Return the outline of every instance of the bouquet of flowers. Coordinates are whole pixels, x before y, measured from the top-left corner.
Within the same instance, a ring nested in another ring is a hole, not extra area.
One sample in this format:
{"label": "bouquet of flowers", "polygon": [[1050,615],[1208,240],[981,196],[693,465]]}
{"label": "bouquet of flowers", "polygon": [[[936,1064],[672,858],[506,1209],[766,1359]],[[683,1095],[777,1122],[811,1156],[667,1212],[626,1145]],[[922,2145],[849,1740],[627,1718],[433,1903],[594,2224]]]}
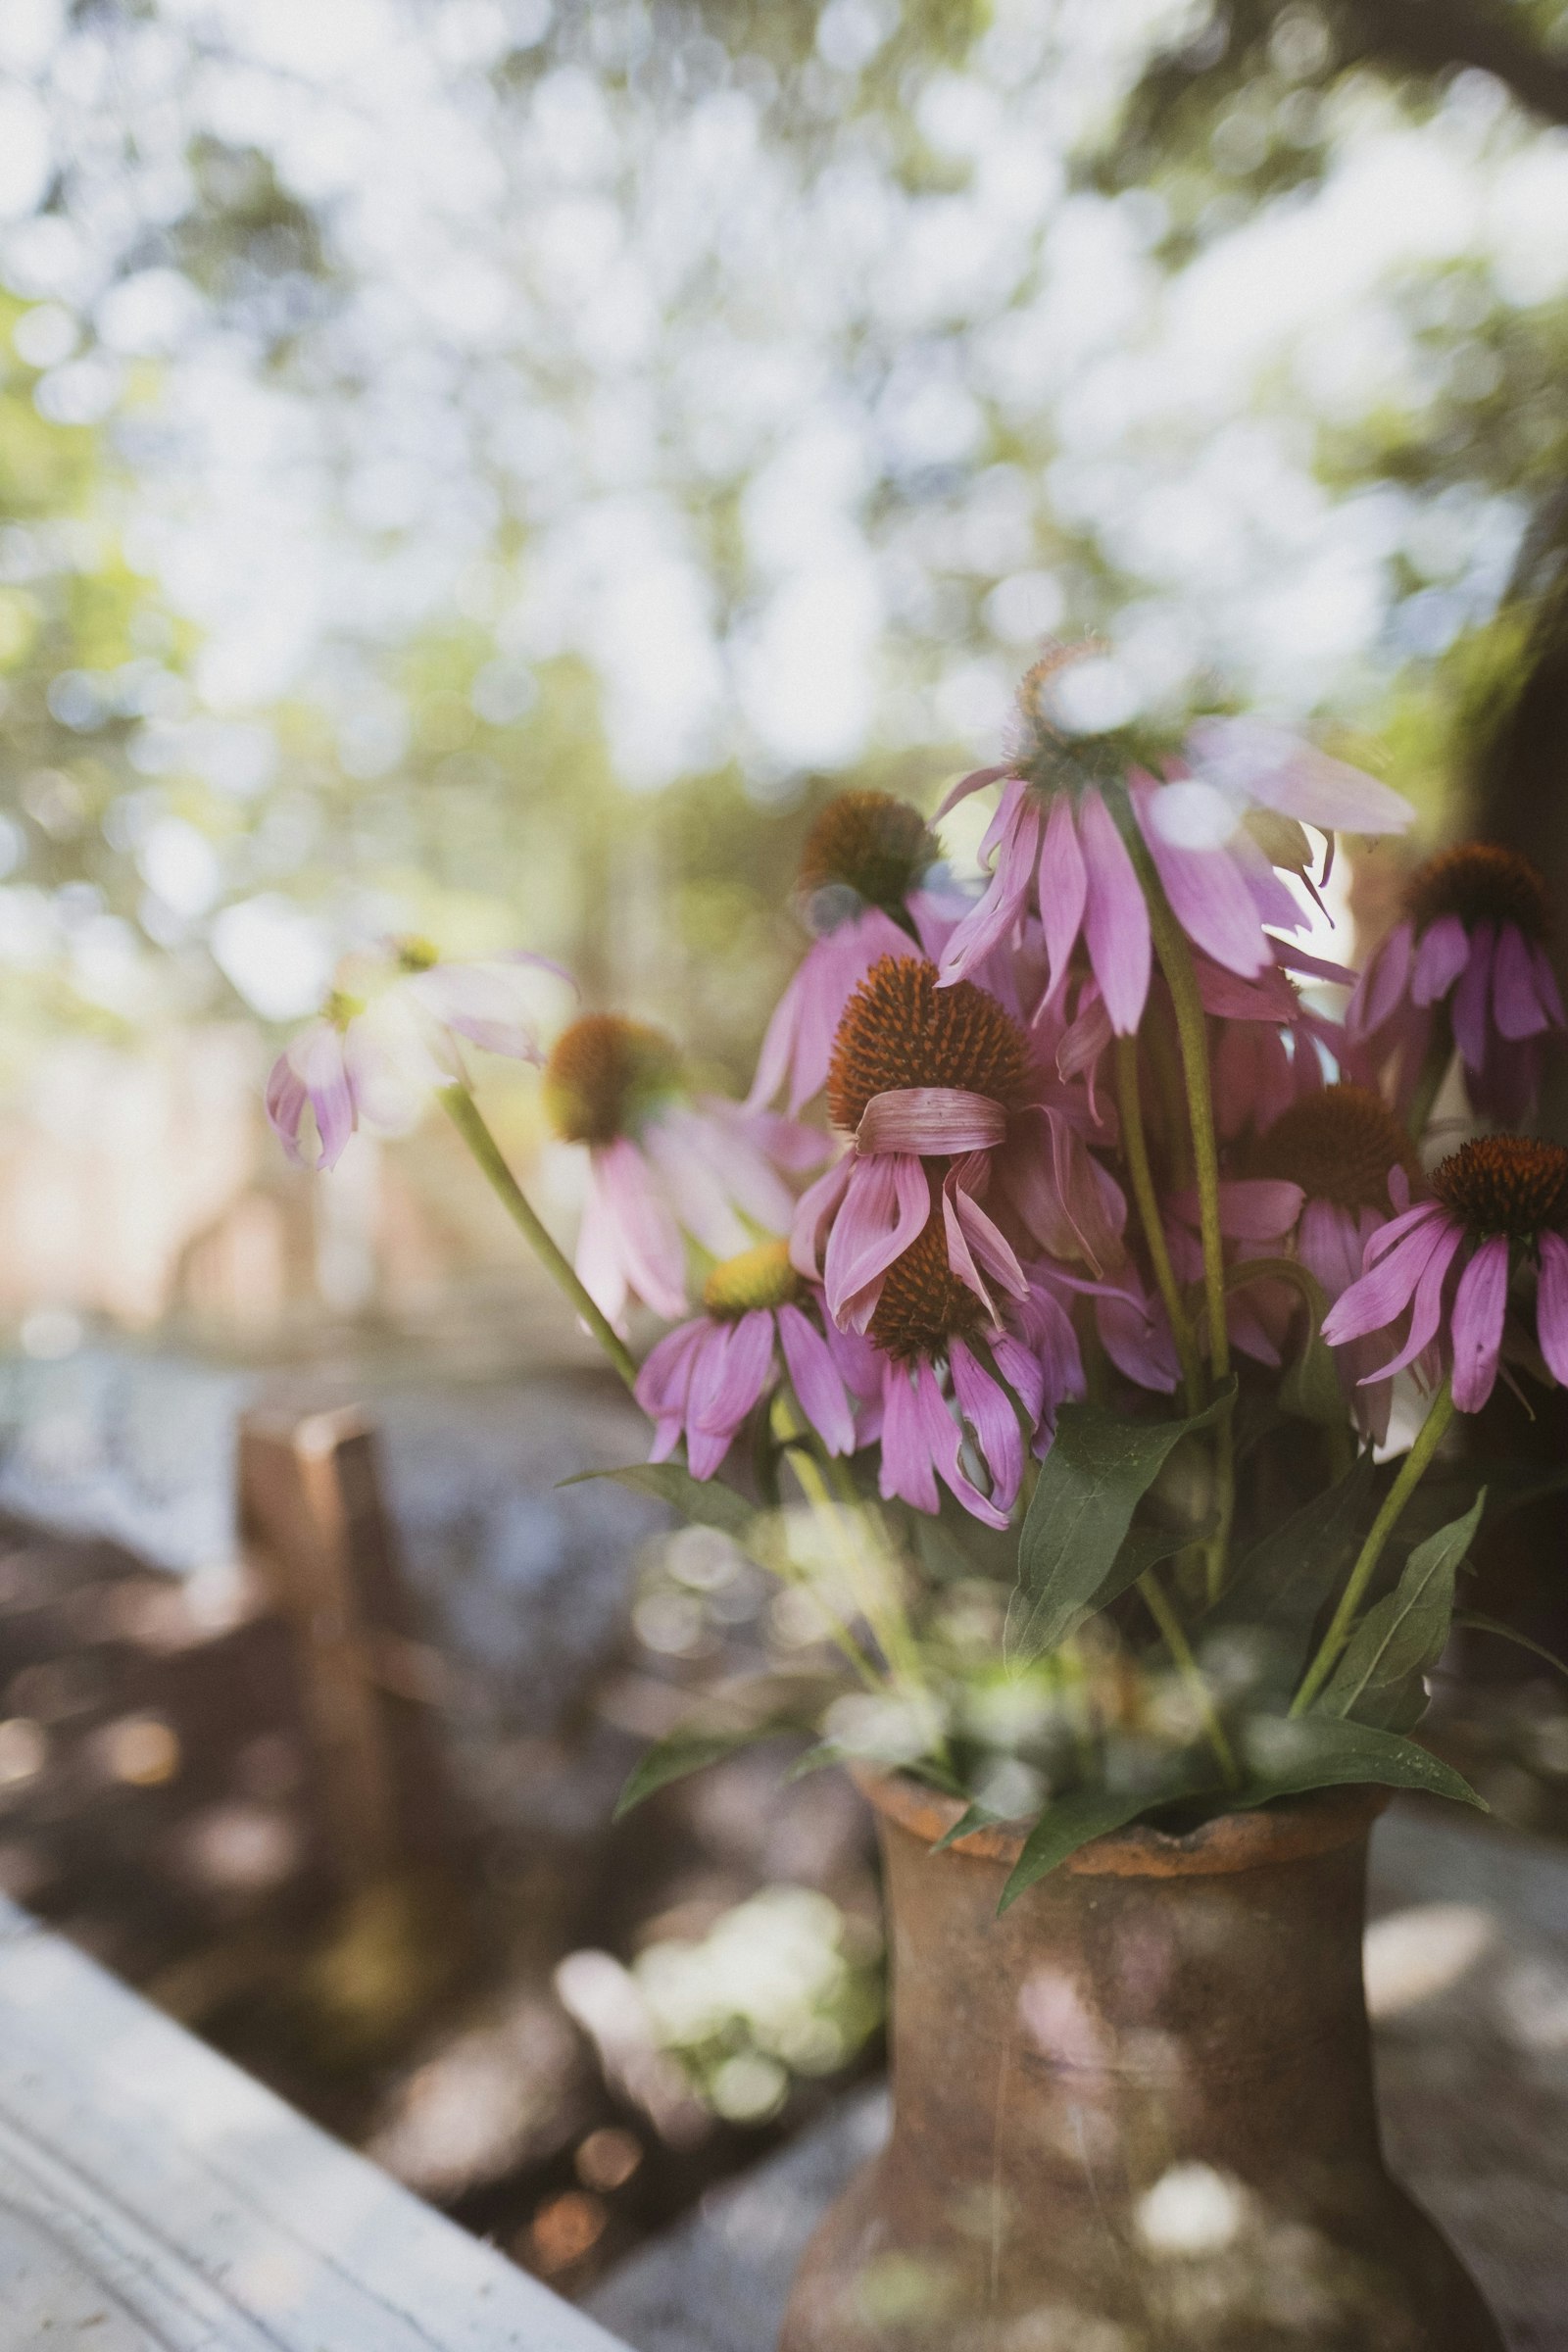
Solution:
{"label": "bouquet of flowers", "polygon": [[[527,956],[448,965],[416,942],[361,960],[272,1071],[268,1108],[291,1152],[330,1167],[358,1123],[392,1120],[413,1086],[438,1094],[481,1168],[653,1422],[651,1460],[620,1472],[809,1593],[825,1662],[722,1694],[635,1773],[625,1802],[743,1741],[790,1728],[816,1735],[798,1770],[849,1757],[906,1773],[964,1802],[950,1842],[999,1822],[1029,1826],[1007,1900],[1087,1840],[1147,1817],[1189,1821],[1346,1783],[1413,1787],[1476,1801],[1460,1777],[1413,1739],[1484,1507],[1441,1457],[1454,1416],[1479,1413],[1501,1377],[1568,1381],[1568,1150],[1491,1124],[1525,1120],[1563,1009],[1547,954],[1545,889],[1525,860],[1483,843],[1446,851],[1414,873],[1402,918],[1360,976],[1300,945],[1342,834],[1398,833],[1413,813],[1387,786],[1251,718],[1201,718],[1179,745],[1069,727],[1054,657],[1025,679],[1010,756],[962,779],[943,805],[993,793],[979,888],[961,888],[914,808],[852,790],[827,805],[808,841],[798,902],[811,940],[769,1024],[746,1102],[694,1095],[674,1042],[639,1019],[590,1011],[545,1047],[528,1013]],[[587,1153],[585,1209],[572,1266],[521,1192],[473,1099],[476,1052],[535,1062],[556,1133]],[[1444,1155],[1427,1132],[1456,1057],[1478,1131]],[[634,1302],[671,1326],[638,1364],[626,1342]]]}

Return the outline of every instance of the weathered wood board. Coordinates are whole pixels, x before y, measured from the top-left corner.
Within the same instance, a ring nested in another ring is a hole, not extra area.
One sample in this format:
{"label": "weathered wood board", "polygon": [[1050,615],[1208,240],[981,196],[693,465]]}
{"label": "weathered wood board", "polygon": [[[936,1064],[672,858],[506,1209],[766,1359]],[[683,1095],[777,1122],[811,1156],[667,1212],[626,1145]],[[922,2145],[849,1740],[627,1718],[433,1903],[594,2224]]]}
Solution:
{"label": "weathered wood board", "polygon": [[624,2352],[617,2339],[329,2137],[14,1906],[0,1902],[0,2352]]}

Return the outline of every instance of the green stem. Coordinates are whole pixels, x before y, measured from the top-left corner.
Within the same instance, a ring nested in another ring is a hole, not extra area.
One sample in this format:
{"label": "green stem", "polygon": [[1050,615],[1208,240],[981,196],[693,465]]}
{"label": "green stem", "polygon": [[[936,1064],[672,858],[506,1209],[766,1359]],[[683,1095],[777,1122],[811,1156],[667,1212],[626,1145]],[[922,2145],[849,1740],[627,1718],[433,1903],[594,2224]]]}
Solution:
{"label": "green stem", "polygon": [[1419,1146],[1423,1140],[1439,1096],[1451,1064],[1454,1051],[1451,1020],[1446,1004],[1441,1004],[1435,1008],[1433,1026],[1407,1115],[1407,1124],[1413,1141]]}
{"label": "green stem", "polygon": [[1166,1241],[1150,1161],[1139,1084],[1137,1039],[1119,1036],[1115,1042],[1117,1082],[1123,1144],[1135,1198],[1156,1282],[1167,1312],[1181,1364],[1188,1412],[1194,1415],[1201,1409],[1203,1398],[1201,1367],[1196,1342],[1183,1306]]}
{"label": "green stem", "polygon": [[466,1087],[455,1085],[440,1090],[441,1102],[505,1209],[595,1338],[628,1389],[636,1390],[637,1366],[626,1346],[589,1295],[575,1271],[524,1196]]}
{"label": "green stem", "polygon": [[1152,1570],[1139,1577],[1138,1588],[1183,1680],[1193,1695],[1227,1788],[1234,1790],[1241,1786],[1241,1776],[1228,1739],[1179,1619]]}
{"label": "green stem", "polygon": [[1450,1381],[1446,1380],[1435,1396],[1414,1445],[1404,1459],[1364,1543],[1329,1627],[1290,1709],[1292,1717],[1302,1714],[1321,1690],[1349,1640],[1357,1610],[1396,1525],[1447,1430],[1454,1414]]}

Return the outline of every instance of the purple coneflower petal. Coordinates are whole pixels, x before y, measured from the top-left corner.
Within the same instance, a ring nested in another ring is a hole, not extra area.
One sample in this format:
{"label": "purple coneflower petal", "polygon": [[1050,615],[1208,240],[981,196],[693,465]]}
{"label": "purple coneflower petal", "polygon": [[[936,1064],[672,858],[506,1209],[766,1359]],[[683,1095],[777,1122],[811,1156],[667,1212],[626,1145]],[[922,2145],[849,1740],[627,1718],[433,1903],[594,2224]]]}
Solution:
{"label": "purple coneflower petal", "polygon": [[949,985],[973,974],[974,967],[1010,936],[1027,906],[1038,859],[1042,821],[1037,802],[1024,786],[1010,781],[987,839],[997,838],[997,854],[991,880],[981,900],[951,934],[939,963],[941,985]]}
{"label": "purple coneflower petal", "polygon": [[1404,1347],[1368,1378],[1387,1379],[1407,1368],[1437,1341],[1443,1319],[1444,1289],[1453,1262],[1465,1241],[1464,1231],[1456,1219],[1437,1230],[1436,1243],[1418,1277],[1411,1299],[1409,1332]]}
{"label": "purple coneflower petal", "polygon": [[1470,957],[1453,995],[1451,1012],[1454,1037],[1466,1068],[1471,1072],[1483,1070],[1487,1062],[1493,979],[1496,943],[1494,926],[1489,922],[1477,923],[1470,939]]}
{"label": "purple coneflower petal", "polygon": [[985,1523],[1000,1530],[1007,1526],[1007,1513],[983,1496],[959,1466],[961,1432],[944,1397],[935,1371],[929,1363],[921,1361],[915,1369],[915,1395],[918,1429],[935,1469],[963,1507]]}
{"label": "purple coneflower petal", "polygon": [[1509,1284],[1509,1244],[1505,1236],[1494,1236],[1483,1242],[1461,1275],[1456,1290],[1450,1325],[1453,1355],[1452,1392],[1455,1405],[1463,1412],[1479,1411],[1491,1395],[1496,1379]]}
{"label": "purple coneflower petal", "polygon": [[[1471,949],[1464,923],[1456,913],[1438,916],[1422,934],[1410,960],[1408,990],[1414,1003],[1424,1007],[1444,999],[1466,968]],[[1410,931],[1408,922],[1399,928]]]}
{"label": "purple coneflower petal", "polygon": [[938,822],[966,798],[1008,775],[1009,771],[1007,762],[976,769],[963,777],[950,789],[936,810],[934,821]]}
{"label": "purple coneflower petal", "polygon": [[1017,1299],[1027,1296],[1029,1285],[1014,1250],[975,1197],[989,1173],[984,1156],[976,1153],[951,1167],[943,1181],[942,1204],[950,1266],[955,1275],[970,1289],[995,1318],[996,1308],[985,1278],[989,1277]]}
{"label": "purple coneflower petal", "polygon": [[1088,874],[1069,797],[1064,791],[1052,799],[1039,858],[1038,890],[1050,975],[1054,988],[1065,977],[1087,909]]}
{"label": "purple coneflower petal", "polygon": [[1348,1034],[1358,1041],[1375,1035],[1402,1004],[1410,988],[1414,951],[1414,925],[1406,919],[1396,926],[1373,953],[1347,1007],[1346,1023]]}
{"label": "purple coneflower petal", "polygon": [[932,1515],[940,1506],[929,1445],[923,1437],[912,1367],[889,1359],[884,1372],[879,1491],[884,1500],[900,1498]]}
{"label": "purple coneflower petal", "polygon": [[1361,1272],[1367,1272],[1423,1222],[1446,1214],[1438,1202],[1424,1200],[1401,1210],[1390,1220],[1378,1223],[1365,1242]]}
{"label": "purple coneflower petal", "polygon": [[1171,1334],[1164,1318],[1123,1293],[1107,1293],[1095,1298],[1095,1320],[1101,1342],[1115,1368],[1134,1385],[1168,1395],[1177,1388],[1181,1368]]}
{"label": "purple coneflower petal", "polygon": [[[641,1152],[628,1139],[620,1138],[606,1147],[596,1147],[590,1153],[606,1222],[612,1232],[627,1281],[650,1307],[666,1318],[678,1319],[686,1310],[684,1254],[676,1222],[659,1192]],[[597,1300],[608,1314],[612,1311],[602,1298]]]}
{"label": "purple coneflower petal", "polygon": [[1361,1276],[1365,1239],[1376,1229],[1376,1212],[1364,1211],[1359,1221],[1355,1213],[1319,1197],[1306,1200],[1298,1229],[1297,1248],[1301,1262],[1321,1285],[1331,1304]]}
{"label": "purple coneflower petal", "polygon": [[992,1478],[994,1507],[1009,1512],[1021,1485],[1024,1455],[1021,1432],[1014,1404],[962,1340],[955,1341],[949,1352],[955,1395]]}
{"label": "purple coneflower petal", "polygon": [[869,1100],[856,1134],[857,1149],[862,1153],[897,1152],[943,1156],[988,1149],[1004,1141],[1008,1117],[1004,1106],[990,1097],[952,1087],[915,1087],[884,1091]]}
{"label": "purple coneflower petal", "polygon": [[665,1335],[654,1346],[638,1373],[634,1392],[638,1402],[652,1419],[684,1414],[695,1353],[708,1326],[705,1317],[687,1321]]}
{"label": "purple coneflower petal", "polygon": [[848,1184],[827,1244],[823,1271],[828,1306],[834,1319],[863,1330],[874,1313],[885,1270],[920,1236],[930,1212],[930,1189],[921,1159],[911,1154],[882,1154],[852,1159]]}
{"label": "purple coneflower petal", "polygon": [[1545,948],[1538,943],[1532,946],[1536,990],[1539,1001],[1546,1014],[1549,1025],[1560,1030],[1568,1026],[1562,997],[1553,963]]}
{"label": "purple coneflower petal", "polygon": [[1550,1026],[1550,1015],[1539,997],[1534,950],[1516,924],[1504,922],[1498,934],[1494,976],[1494,1013],[1498,1030],[1504,1038],[1514,1042],[1540,1033]]}
{"label": "purple coneflower petal", "polygon": [[845,1196],[856,1162],[853,1153],[834,1162],[801,1197],[795,1207],[790,1230],[790,1262],[797,1272],[812,1282],[821,1278],[822,1255],[832,1222]]}
{"label": "purple coneflower petal", "polygon": [[1537,1304],[1538,1339],[1542,1353],[1555,1380],[1568,1386],[1568,1241],[1554,1231],[1546,1231],[1540,1236],[1540,1280]]}
{"label": "purple coneflower petal", "polygon": [[[1446,1264],[1463,1238],[1463,1226],[1438,1203],[1430,1202],[1408,1213],[1403,1233],[1391,1249],[1375,1260],[1339,1299],[1324,1321],[1323,1336],[1333,1346],[1388,1328],[1410,1303],[1421,1276],[1441,1243],[1451,1242]],[[1389,1228],[1384,1228],[1367,1247],[1369,1259],[1386,1239]]]}
{"label": "purple coneflower petal", "polygon": [[799,1306],[787,1303],[777,1309],[778,1338],[791,1382],[804,1413],[833,1455],[847,1454],[855,1449],[855,1421],[846,1389],[826,1339],[817,1331]]}
{"label": "purple coneflower petal", "polygon": [[267,1114],[288,1157],[297,1164],[305,1164],[301,1142],[304,1114],[308,1099],[305,1086],[294,1067],[290,1050],[285,1050],[274,1061],[268,1079],[265,1099]]}
{"label": "purple coneflower petal", "polygon": [[1240,867],[1223,847],[1194,847],[1172,837],[1169,820],[1161,805],[1162,795],[1205,790],[1202,786],[1173,785],[1159,787],[1147,778],[1131,782],[1131,795],[1138,820],[1175,916],[1190,939],[1222,966],[1247,978],[1272,967],[1272,957],[1263,939],[1258,912]]}
{"label": "purple coneflower petal", "polygon": [[356,1107],[342,1034],[324,1021],[295,1041],[294,1066],[302,1082],[317,1125],[318,1142],[315,1167],[325,1172],[336,1165],[356,1126]]}
{"label": "purple coneflower petal", "polygon": [[1130,855],[1099,791],[1084,792],[1077,817],[1087,875],[1085,929],[1092,966],[1100,983],[1113,1029],[1124,1036],[1136,1033],[1147,999],[1152,966],[1152,940],[1147,903]]}
{"label": "purple coneflower petal", "polygon": [[1411,805],[1389,787],[1265,721],[1242,716],[1210,716],[1197,721],[1189,733],[1187,749],[1192,765],[1223,788],[1324,830],[1376,834],[1404,832],[1415,816]]}

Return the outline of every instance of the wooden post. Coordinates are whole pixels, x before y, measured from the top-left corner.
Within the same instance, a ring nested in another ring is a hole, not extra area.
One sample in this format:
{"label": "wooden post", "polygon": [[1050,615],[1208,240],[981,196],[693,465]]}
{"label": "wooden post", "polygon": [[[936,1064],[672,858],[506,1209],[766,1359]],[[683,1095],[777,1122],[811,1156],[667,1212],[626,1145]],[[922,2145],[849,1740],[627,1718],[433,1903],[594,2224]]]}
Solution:
{"label": "wooden post", "polygon": [[336,1872],[346,1891],[377,1884],[421,1862],[450,1860],[454,1832],[443,1760],[430,1715],[444,1670],[438,1655],[420,1643],[380,1494],[371,1426],[350,1408],[298,1417],[259,1412],[243,1416],[239,1444],[240,1529],[274,1603],[296,1630],[309,1727],[318,1759],[321,1807]]}

